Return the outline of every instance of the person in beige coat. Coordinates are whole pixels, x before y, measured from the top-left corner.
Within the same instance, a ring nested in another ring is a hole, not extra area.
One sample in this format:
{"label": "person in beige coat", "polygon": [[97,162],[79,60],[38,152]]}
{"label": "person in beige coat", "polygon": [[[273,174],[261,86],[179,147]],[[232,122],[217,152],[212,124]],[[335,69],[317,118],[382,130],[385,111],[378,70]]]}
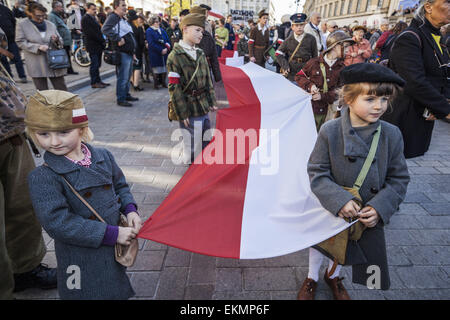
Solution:
{"label": "person in beige coat", "polygon": [[38,3],[31,3],[28,8],[30,14],[29,18],[24,19],[17,24],[16,31],[16,44],[23,50],[27,72],[32,78],[37,90],[48,90],[48,86],[47,77],[52,83],[54,89],[68,91],[64,79],[67,69],[50,69],[48,65],[47,56],[47,51],[49,47],[50,40],[55,41],[59,40],[60,44],[64,42],[58,33],[55,25],[51,22],[45,19],[46,8]]}

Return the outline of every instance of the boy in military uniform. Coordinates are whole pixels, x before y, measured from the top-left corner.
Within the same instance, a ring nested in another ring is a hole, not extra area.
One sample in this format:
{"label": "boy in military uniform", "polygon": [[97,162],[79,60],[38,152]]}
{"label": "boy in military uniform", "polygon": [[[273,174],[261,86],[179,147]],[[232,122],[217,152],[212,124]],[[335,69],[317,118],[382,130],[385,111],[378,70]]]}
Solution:
{"label": "boy in military uniform", "polygon": [[281,72],[291,81],[295,81],[295,76],[302,68],[307,61],[314,57],[317,57],[318,53],[317,44],[315,38],[311,35],[303,32],[306,24],[306,14],[302,13],[297,13],[290,17],[292,23],[291,27],[293,31],[290,35],[281,45],[276,52],[277,63],[281,66]]}
{"label": "boy in military uniform", "polygon": [[215,94],[210,75],[209,66],[204,52],[196,46],[202,40],[205,23],[206,15],[193,13],[184,17],[180,24],[183,35],[183,39],[176,43],[167,60],[167,67],[169,74],[169,92],[170,96],[169,111],[169,119],[179,121],[181,128],[185,129],[183,140],[183,157],[184,163],[192,163],[196,155],[201,151],[204,146],[203,141],[194,141],[194,127],[200,127],[202,131],[202,139],[204,134],[210,127],[210,122],[208,112],[217,110]]}
{"label": "boy in military uniform", "polygon": [[248,42],[248,46],[250,61],[255,63],[265,68],[265,59],[264,54],[266,50],[269,46],[269,41],[270,31],[267,25],[268,15],[265,10],[259,11],[259,18],[257,26],[251,30]]}

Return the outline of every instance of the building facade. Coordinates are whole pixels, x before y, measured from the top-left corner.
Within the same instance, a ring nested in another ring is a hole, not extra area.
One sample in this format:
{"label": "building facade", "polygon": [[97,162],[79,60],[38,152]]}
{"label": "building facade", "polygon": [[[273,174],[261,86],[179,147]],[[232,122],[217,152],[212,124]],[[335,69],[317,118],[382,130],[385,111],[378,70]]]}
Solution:
{"label": "building facade", "polygon": [[231,10],[246,11],[253,11],[253,18],[257,19],[257,15],[263,8],[269,13],[270,0],[196,0],[192,2],[197,5],[200,4],[205,4],[211,7],[215,11],[222,14],[222,15],[226,16],[230,14]]}
{"label": "building facade", "polygon": [[322,20],[335,20],[339,27],[346,25],[361,24],[370,27],[379,27],[380,23],[383,19],[389,18],[399,5],[399,0],[306,0],[304,7],[305,12],[309,17],[312,12],[318,12],[321,14]]}

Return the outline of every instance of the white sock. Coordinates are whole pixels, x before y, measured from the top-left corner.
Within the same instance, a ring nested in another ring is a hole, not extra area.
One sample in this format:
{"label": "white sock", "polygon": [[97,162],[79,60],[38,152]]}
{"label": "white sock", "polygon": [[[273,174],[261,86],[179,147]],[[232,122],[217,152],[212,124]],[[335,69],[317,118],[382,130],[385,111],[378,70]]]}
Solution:
{"label": "white sock", "polygon": [[[328,277],[331,279],[333,279],[339,276],[339,275],[342,265],[338,264],[334,272],[331,276]],[[329,273],[332,268],[333,264],[334,264],[333,260],[329,259],[328,258],[329,262],[329,266],[327,272]]]}
{"label": "white sock", "polygon": [[321,266],[324,256],[317,250],[311,247],[309,250],[309,265],[308,278],[312,279],[317,282],[319,278],[319,270]]}

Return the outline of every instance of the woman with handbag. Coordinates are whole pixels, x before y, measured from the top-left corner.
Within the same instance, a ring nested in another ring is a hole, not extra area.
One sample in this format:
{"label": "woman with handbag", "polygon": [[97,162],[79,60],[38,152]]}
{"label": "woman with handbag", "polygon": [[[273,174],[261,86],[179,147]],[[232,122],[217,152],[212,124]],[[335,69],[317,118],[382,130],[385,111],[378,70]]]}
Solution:
{"label": "woman with handbag", "polygon": [[48,83],[47,78],[51,81],[54,89],[67,91],[67,89],[64,78],[67,72],[67,68],[62,68],[52,69],[48,57],[48,51],[52,49],[51,46],[57,43],[62,44],[63,42],[57,31],[56,26],[51,22],[45,19],[47,9],[42,5],[36,2],[31,2],[28,7],[28,11],[31,17],[21,20],[18,24],[16,30],[16,42],[23,51],[24,55],[27,72],[33,80],[35,86],[37,90],[48,90]]}
{"label": "woman with handbag", "polygon": [[[326,210],[335,215],[348,220],[358,220],[354,225],[335,236],[311,248],[309,255],[309,272],[298,294],[299,300],[312,300],[316,290],[319,272],[324,255],[329,258],[329,268],[325,271],[324,280],[331,289],[336,300],[350,300],[339,276],[341,265],[352,265],[353,273],[353,282],[376,289],[387,290],[390,286],[385,240],[383,227],[387,224],[405,197],[409,178],[408,170],[403,153],[403,138],[398,128],[379,119],[384,112],[404,81],[391,70],[378,64],[360,63],[342,69],[341,76],[344,86],[341,93],[341,100],[345,107],[340,118],[326,122],[321,128],[307,167],[312,191]],[[370,282],[374,267],[379,272],[375,283]],[[346,236],[344,243],[339,240]]]}
{"label": "woman with handbag", "polygon": [[125,267],[133,265],[138,249],[136,236],[141,228],[141,220],[137,212],[137,206],[124,176],[110,152],[104,149],[95,147],[87,143],[93,136],[88,126],[88,120],[82,100],[72,93],[55,90],[38,91],[28,102],[25,117],[26,130],[32,140],[46,151],[43,158],[45,163],[31,172],[28,178],[31,198],[36,215],[43,227],[54,240],[58,268],[57,272],[59,297],[63,299],[128,299],[134,295]]}

